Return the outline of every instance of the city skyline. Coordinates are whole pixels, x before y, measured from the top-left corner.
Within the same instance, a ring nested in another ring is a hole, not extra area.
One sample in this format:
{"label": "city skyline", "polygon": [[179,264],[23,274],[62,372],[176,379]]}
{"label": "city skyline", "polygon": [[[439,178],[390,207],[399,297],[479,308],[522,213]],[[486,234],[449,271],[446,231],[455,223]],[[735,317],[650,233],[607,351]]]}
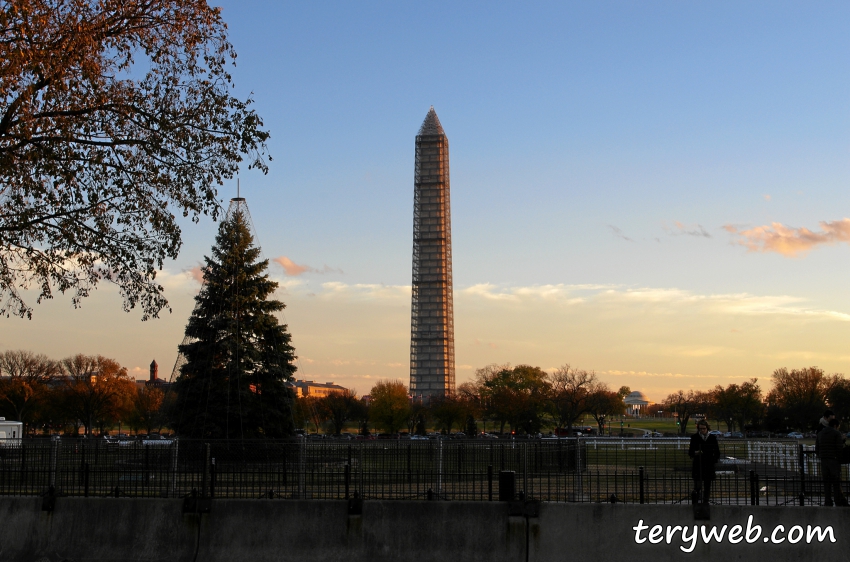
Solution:
{"label": "city skyline", "polygon": [[[242,192],[252,210],[259,245],[271,264],[299,360],[298,378],[334,382],[366,394],[378,378],[408,380],[410,341],[410,230],[412,137],[426,107],[435,106],[452,134],[454,297],[458,385],[489,363],[531,364],[550,370],[565,363],[593,371],[615,388],[625,384],[657,401],[676,389],[702,389],[757,377],[766,389],[773,369],[812,366],[850,375],[850,300],[846,288],[850,232],[848,71],[846,30],[850,7],[822,4],[681,5],[676,3],[571,5],[543,2],[521,7],[440,3],[426,8],[375,3],[326,9],[298,3],[220,2],[239,58],[233,73],[240,97],[251,97],[270,134],[270,173],[242,172]],[[1,349],[29,349],[58,358],[79,352],[113,357],[143,379],[152,359],[169,374],[198,288],[197,267],[213,243],[216,224],[206,220],[183,224],[184,248],[160,275],[174,312],[143,324],[138,311],[123,313],[117,291],[103,285],[75,311],[63,294],[35,307],[33,320],[3,319]],[[219,190],[223,205],[236,194],[236,180]]]}

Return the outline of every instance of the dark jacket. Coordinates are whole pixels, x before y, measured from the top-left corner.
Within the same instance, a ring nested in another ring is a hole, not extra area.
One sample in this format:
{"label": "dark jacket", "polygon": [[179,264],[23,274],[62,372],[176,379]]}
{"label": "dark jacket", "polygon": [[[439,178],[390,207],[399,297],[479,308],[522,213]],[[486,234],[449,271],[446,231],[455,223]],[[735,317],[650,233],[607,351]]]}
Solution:
{"label": "dark jacket", "polygon": [[830,427],[825,427],[817,434],[816,443],[816,453],[819,458],[824,459],[839,459],[841,450],[844,445],[844,439],[841,434],[836,428]]}
{"label": "dark jacket", "polygon": [[[718,442],[714,435],[709,435],[704,441],[698,432],[691,437],[690,441],[688,455],[693,458],[692,473],[693,480],[715,480],[715,464],[720,458],[720,452]],[[701,455],[695,454],[699,451],[703,451]]]}

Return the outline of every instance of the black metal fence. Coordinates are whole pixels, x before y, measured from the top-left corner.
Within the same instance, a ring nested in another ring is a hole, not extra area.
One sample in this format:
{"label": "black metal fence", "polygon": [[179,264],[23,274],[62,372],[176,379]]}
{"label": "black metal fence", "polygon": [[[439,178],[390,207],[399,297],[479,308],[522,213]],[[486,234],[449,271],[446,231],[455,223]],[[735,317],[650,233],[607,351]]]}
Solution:
{"label": "black metal fence", "polygon": [[[0,448],[0,495],[43,495],[52,489],[57,495],[84,496],[182,497],[193,493],[217,498],[420,499],[489,501],[516,497],[559,502],[687,503],[693,486],[687,439],[670,438],[635,439],[590,437],[544,440],[395,440],[379,441],[302,440],[272,441],[159,441],[51,440],[30,439],[4,442]],[[821,504],[819,465],[808,448],[793,441],[722,440],[716,481],[712,489],[712,502],[721,504],[804,505]]]}

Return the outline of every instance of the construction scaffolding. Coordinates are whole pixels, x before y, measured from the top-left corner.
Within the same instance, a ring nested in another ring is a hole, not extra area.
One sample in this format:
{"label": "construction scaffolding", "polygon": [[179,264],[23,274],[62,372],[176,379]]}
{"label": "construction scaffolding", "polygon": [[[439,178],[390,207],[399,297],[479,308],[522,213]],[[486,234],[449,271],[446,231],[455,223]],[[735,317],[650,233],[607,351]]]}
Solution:
{"label": "construction scaffolding", "polygon": [[410,393],[415,397],[424,399],[453,394],[455,390],[455,376],[450,196],[448,140],[432,105],[416,137],[415,150],[413,258],[410,373]]}

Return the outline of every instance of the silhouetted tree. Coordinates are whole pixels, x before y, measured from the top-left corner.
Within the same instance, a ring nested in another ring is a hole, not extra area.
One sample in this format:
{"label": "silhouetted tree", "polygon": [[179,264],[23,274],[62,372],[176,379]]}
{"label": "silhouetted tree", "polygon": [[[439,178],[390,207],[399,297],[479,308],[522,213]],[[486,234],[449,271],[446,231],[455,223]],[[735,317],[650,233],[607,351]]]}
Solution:
{"label": "silhouetted tree", "polygon": [[293,434],[292,392],[285,384],[296,370],[294,350],[290,344],[291,336],[274,315],[286,305],[270,297],[278,285],[265,274],[269,260],[258,261],[260,250],[255,247],[244,213],[238,208],[220,225],[211,257],[206,257],[203,269],[204,283],[185,331],[194,341],[179,347],[186,360],[174,385],[177,396],[171,426],[182,435],[200,438],[239,438],[282,437]]}
{"label": "silhouetted tree", "polygon": [[678,432],[681,436],[687,434],[687,426],[690,419],[694,414],[706,412],[709,401],[705,393],[698,391],[690,390],[686,392],[680,390],[667,396],[661,405],[666,409],[677,414],[679,425]]}
{"label": "silhouetted tree", "polygon": [[558,427],[567,429],[568,434],[572,434],[572,426],[588,409],[588,398],[590,390],[597,381],[595,373],[591,371],[573,369],[570,365],[564,365],[556,370],[549,379],[551,388],[549,394],[553,414]]}
{"label": "silhouetted tree", "polygon": [[4,412],[6,417],[23,422],[25,434],[30,423],[46,405],[48,400],[49,384],[61,370],[61,365],[45,356],[22,350],[8,350],[0,353],[0,386],[0,412]]}
{"label": "silhouetted tree", "polygon": [[72,292],[75,305],[103,280],[119,286],[126,310],[139,305],[146,319],[168,305],[156,276],[166,259],[176,257],[181,246],[180,215],[196,220],[202,214],[218,215],[217,186],[235,174],[246,156],[249,166],[266,171],[265,142],[268,136],[249,102],[234,98],[228,66],[236,56],[219,9],[197,0],[4,0],[0,9],[0,189],[0,314],[32,316],[25,289],[32,288],[36,302],[52,297],[54,290]]}
{"label": "silhouetted tree", "polygon": [[371,389],[370,394],[369,416],[374,423],[388,433],[396,433],[401,428],[406,426],[410,410],[410,401],[407,387],[399,380],[381,380]]}
{"label": "silhouetted tree", "polygon": [[354,409],[359,401],[355,391],[346,389],[340,392],[333,392],[319,399],[316,405],[324,411],[326,417],[331,424],[335,435],[340,435],[346,423],[351,420],[354,413]]}
{"label": "silhouetted tree", "polygon": [[615,392],[611,391],[607,384],[598,381],[588,387],[588,394],[586,400],[586,412],[590,414],[596,422],[600,435],[603,430],[602,424],[605,418],[617,415],[621,415],[625,413],[625,404],[623,400],[622,392]]}
{"label": "silhouetted tree", "polygon": [[102,427],[127,415],[132,407],[132,399],[135,392],[135,384],[127,374],[127,370],[116,361],[102,356],[88,356],[79,354],[65,359],[61,362],[63,373],[58,379],[60,383],[55,392],[57,396],[56,405],[64,412],[66,417],[72,420],[78,420],[85,428],[85,433],[91,435],[96,424]]}
{"label": "silhouetted tree", "polygon": [[510,424],[512,430],[521,430],[531,434],[540,431],[546,409],[550,385],[547,379],[547,373],[538,367],[519,365],[512,368],[508,365],[492,365],[477,371],[477,380],[480,396],[491,418],[500,423],[500,431],[504,432],[505,423]]}
{"label": "silhouetted tree", "polygon": [[827,397],[832,388],[842,378],[837,375],[826,375],[823,370],[815,367],[790,370],[786,368],[781,368],[774,371],[773,376],[774,387],[767,396],[768,403],[778,407],[787,421],[788,427],[800,430],[807,430],[815,426],[826,407]]}

